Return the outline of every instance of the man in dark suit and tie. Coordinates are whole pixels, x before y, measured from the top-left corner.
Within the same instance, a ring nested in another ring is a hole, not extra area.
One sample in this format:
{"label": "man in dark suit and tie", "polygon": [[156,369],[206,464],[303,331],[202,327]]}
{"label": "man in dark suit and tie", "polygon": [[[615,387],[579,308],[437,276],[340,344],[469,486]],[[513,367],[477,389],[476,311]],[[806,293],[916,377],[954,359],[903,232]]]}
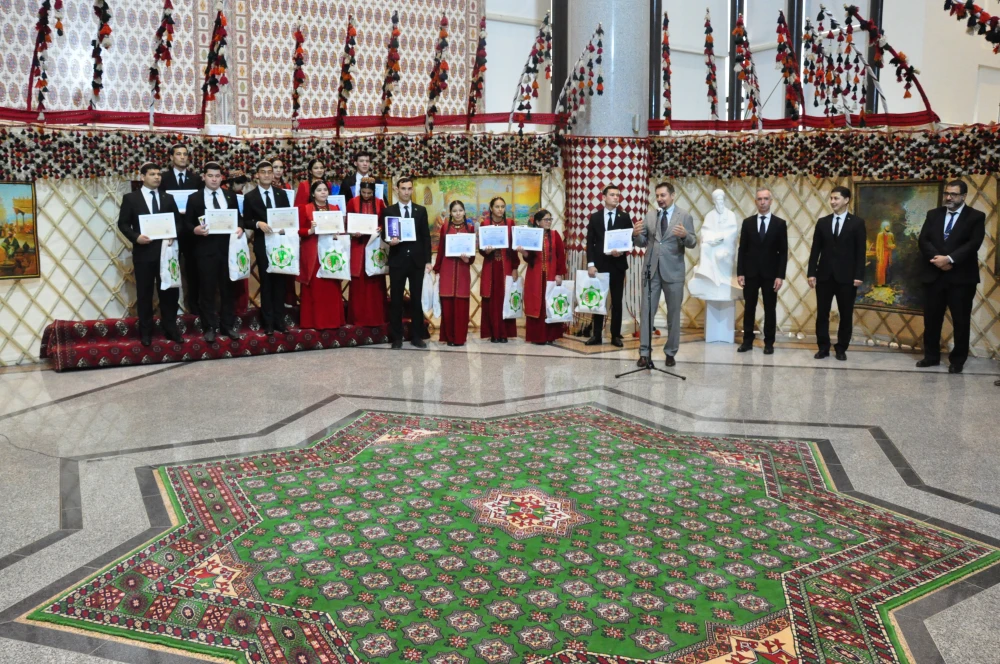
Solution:
{"label": "man in dark suit and tie", "polygon": [[118,223],[119,230],[132,244],[137,306],[141,341],[144,346],[149,346],[154,325],[153,318],[153,292],[158,292],[162,328],[169,339],[178,343],[183,341],[176,323],[179,288],[160,290],[160,258],[163,240],[152,240],[141,232],[139,216],[149,214],[173,213],[177,224],[177,209],[173,198],[168,194],[162,194],[158,190],[161,180],[159,167],[147,161],[140,169],[143,187],[123,196]]}
{"label": "man in dark suit and tie", "polygon": [[837,360],[845,361],[853,329],[853,309],[858,287],[862,284],[864,276],[866,247],[866,230],[864,220],[847,212],[852,192],[845,187],[839,186],[834,188],[830,196],[830,202],[833,213],[822,218],[817,222],[810,254],[807,274],[809,286],[817,291],[817,313],[816,332],[819,351],[813,356],[818,359],[828,358],[830,349],[829,318],[832,300],[836,298],[840,319],[837,342],[834,347]]}
{"label": "man in dark suit and tie", "polygon": [[[588,274],[593,278],[599,273],[609,273],[609,295],[611,307],[611,341],[615,347],[624,347],[621,333],[622,321],[622,302],[626,273],[628,269],[628,258],[626,254],[615,251],[608,254],[604,254],[604,238],[606,230],[633,230],[633,224],[629,215],[618,207],[621,200],[620,188],[615,185],[607,185],[602,192],[604,203],[601,209],[593,213],[589,220],[587,235]],[[586,345],[600,345],[603,341],[604,316],[595,314],[592,318],[592,334]]]}
{"label": "man in dark suit and tie", "polygon": [[[375,177],[371,170],[371,166],[372,156],[370,152],[363,150],[355,155],[355,172],[345,177],[341,184],[339,193],[348,201],[355,196],[360,194],[360,182],[365,177]],[[383,181],[376,179],[376,192],[379,190],[377,185],[382,184],[382,200],[386,203],[386,186]]]}
{"label": "man in dark suit and tie", "polygon": [[272,164],[266,160],[256,165],[257,186],[245,194],[242,227],[249,231],[253,231],[253,245],[257,263],[258,279],[260,283],[261,314],[266,334],[271,335],[276,331],[286,332],[284,321],[285,315],[284,304],[285,294],[291,278],[287,275],[267,273],[269,264],[266,251],[265,236],[273,232],[267,222],[267,210],[274,208],[289,208],[290,205],[286,191],[272,186],[274,175]]}
{"label": "man in dark suit and tie", "polygon": [[745,352],[752,350],[754,338],[755,319],[759,293],[761,291],[764,307],[764,354],[773,354],[776,331],[776,315],[777,295],[785,280],[788,249],[786,221],[771,213],[772,195],[769,189],[761,187],[755,193],[758,214],[743,220],[737,259],[737,280],[744,293],[745,304],[743,341],[736,351]]}
{"label": "man in dark suit and tie", "polygon": [[[185,145],[177,144],[170,148],[170,165],[161,171],[161,182],[159,187],[160,193],[168,193],[181,190],[197,190],[203,187],[202,179],[189,167],[189,153]],[[193,314],[198,314],[199,289],[197,259],[194,252],[195,244],[194,237],[182,227],[182,234],[178,239],[181,258],[181,267],[186,309]],[[178,205],[178,210],[186,209],[186,200],[182,200]]]}
{"label": "man in dark suit and tie", "polygon": [[416,241],[403,243],[397,238],[391,239],[388,259],[390,283],[390,334],[393,349],[401,349],[403,340],[403,302],[407,279],[409,283],[411,323],[411,344],[418,348],[427,348],[422,336],[424,315],[422,310],[421,299],[424,275],[430,272],[432,265],[431,258],[432,252],[427,209],[412,201],[413,184],[411,177],[401,177],[396,184],[396,203],[383,209],[379,221],[380,227],[385,228],[385,217],[414,218]]}
{"label": "man in dark suit and tie", "polygon": [[[220,187],[223,179],[221,165],[215,162],[207,162],[203,169],[204,187],[189,198],[185,220],[188,229],[195,237],[195,252],[198,262],[200,286],[199,306],[206,342],[213,343],[218,332],[235,339],[243,338],[235,327],[235,290],[228,271],[228,256],[231,234],[210,234],[208,228],[198,220],[210,209],[229,209],[238,210],[238,204],[235,194]],[[235,235],[240,238],[244,231],[242,227],[238,227]],[[219,297],[219,306],[215,305],[217,293]],[[238,224],[242,224],[239,213],[237,213]]]}
{"label": "man in dark suit and tie", "polygon": [[919,369],[940,364],[941,331],[946,308],[951,312],[953,327],[953,348],[949,356],[949,373],[962,373],[969,351],[972,306],[980,278],[978,252],[985,238],[985,213],[964,205],[968,189],[965,181],[955,180],[946,185],[944,191],[944,206],[928,211],[918,241],[924,262],[920,279],[925,285],[924,320],[924,357],[915,364]]}

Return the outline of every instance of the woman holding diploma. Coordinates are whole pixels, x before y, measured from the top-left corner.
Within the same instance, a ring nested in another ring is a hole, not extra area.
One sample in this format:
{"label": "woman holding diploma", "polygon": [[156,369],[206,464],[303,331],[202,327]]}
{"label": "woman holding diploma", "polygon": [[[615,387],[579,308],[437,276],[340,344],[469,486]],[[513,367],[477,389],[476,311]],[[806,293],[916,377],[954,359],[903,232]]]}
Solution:
{"label": "woman holding diploma", "polygon": [[463,346],[467,338],[469,318],[469,305],[471,294],[471,279],[470,266],[474,256],[464,254],[459,257],[446,257],[447,236],[463,233],[475,233],[474,229],[467,219],[464,204],[456,199],[449,207],[450,217],[447,223],[441,229],[438,251],[432,271],[438,275],[442,314],[439,341],[446,342],[448,346]]}
{"label": "woman holding diploma", "polygon": [[[311,203],[311,191],[312,185],[316,182],[321,181],[325,182],[324,178],[326,171],[324,162],[317,158],[313,158],[308,162],[307,171],[307,179],[300,182],[296,192],[294,204],[296,208]],[[330,191],[329,184],[327,185],[328,196]]]}
{"label": "woman holding diploma", "polygon": [[[365,267],[365,253],[372,236],[355,233],[351,235],[351,281],[347,312],[347,323],[352,325],[371,326],[385,325],[387,319],[386,312],[387,301],[385,275],[368,276]],[[384,201],[375,198],[375,178],[365,177],[361,180],[358,196],[350,199],[347,203],[347,214],[355,213],[380,215],[385,206]],[[381,234],[382,228],[377,230]]]}
{"label": "woman holding diploma", "polygon": [[519,262],[517,253],[511,248],[511,229],[515,224],[514,220],[506,217],[506,201],[501,197],[495,197],[490,202],[488,213],[481,223],[482,226],[507,226],[508,248],[481,247],[480,252],[484,258],[480,281],[480,293],[482,302],[481,315],[481,338],[490,338],[492,343],[506,343],[509,337],[517,337],[516,319],[503,319],[503,308],[505,295],[506,277],[511,275],[516,281]]}
{"label": "woman holding diploma", "polygon": [[300,271],[297,280],[301,285],[300,300],[301,304],[300,319],[300,327],[310,329],[334,329],[344,325],[344,309],[340,280],[320,278],[316,276],[319,268],[318,243],[315,232],[316,224],[312,214],[317,211],[337,211],[337,206],[328,204],[329,188],[325,182],[319,180],[312,183],[310,190],[310,202],[299,207],[299,235],[301,239],[300,254]]}
{"label": "woman holding diploma", "polygon": [[526,317],[526,341],[538,345],[549,344],[562,337],[564,329],[563,323],[551,324],[546,323],[546,307],[545,298],[547,282],[554,280],[558,286],[562,284],[562,276],[567,270],[565,247],[560,234],[550,228],[554,217],[549,211],[542,209],[533,216],[531,226],[544,228],[542,251],[523,251],[518,247],[518,253],[527,264],[524,288],[524,309]]}

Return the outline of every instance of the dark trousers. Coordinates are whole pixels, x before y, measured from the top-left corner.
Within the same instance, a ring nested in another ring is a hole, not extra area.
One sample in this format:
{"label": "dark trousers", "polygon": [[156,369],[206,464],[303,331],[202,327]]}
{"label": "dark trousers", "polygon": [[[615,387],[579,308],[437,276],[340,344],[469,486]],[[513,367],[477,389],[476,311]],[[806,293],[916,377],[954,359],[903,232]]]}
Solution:
{"label": "dark trousers", "polygon": [[[611,311],[610,330],[612,337],[620,337],[622,325],[622,304],[625,282],[626,272],[611,271],[609,275],[609,295]],[[594,315],[592,318],[593,324],[592,337],[602,338],[605,315]]]}
{"label": "dark trousers", "polygon": [[181,274],[184,293],[185,309],[190,313],[198,315],[200,303],[199,273],[198,258],[195,250],[196,244],[192,238],[182,237],[178,238],[179,246]]}
{"label": "dark trousers", "polygon": [[136,299],[140,333],[144,336],[151,335],[154,327],[153,314],[153,300],[154,292],[158,293],[162,328],[166,331],[175,330],[179,296],[179,289],[175,288],[160,290],[159,260],[149,262],[134,263],[134,274],[136,285]]}
{"label": "dark trousers", "polygon": [[423,335],[423,323],[424,317],[421,302],[422,287],[425,274],[425,265],[410,263],[401,267],[390,266],[390,334],[392,342],[403,341],[403,314],[404,296],[407,280],[409,280],[411,330],[411,340],[421,339]]}
{"label": "dark trousers", "polygon": [[[233,282],[229,279],[228,255],[213,252],[198,254],[200,294],[199,307],[203,330],[217,329],[221,327],[230,328],[235,324],[235,291]],[[215,304],[217,293],[219,305]]]}
{"label": "dark trousers", "polygon": [[816,285],[817,308],[816,334],[819,351],[830,351],[829,318],[833,299],[836,298],[840,319],[837,342],[833,348],[838,352],[846,352],[851,340],[853,328],[853,311],[857,290],[853,283],[844,284],[832,280],[818,281]]}
{"label": "dark trousers", "polygon": [[758,277],[746,277],[743,291],[745,303],[744,318],[744,329],[743,344],[751,344],[755,337],[754,331],[756,315],[756,310],[759,298],[758,291],[762,292],[762,296],[764,308],[764,325],[763,329],[765,345],[774,345],[776,330],[776,314],[777,294],[774,289],[774,279],[762,279]]}
{"label": "dark trousers", "polygon": [[971,318],[973,303],[976,291],[976,284],[963,284],[955,285],[935,283],[927,286],[925,293],[924,318],[924,358],[931,360],[940,360],[941,332],[946,309],[950,311],[953,328],[953,348],[948,357],[952,364],[962,365],[967,360],[969,353]]}
{"label": "dark trousers", "polygon": [[259,243],[254,242],[255,254],[257,262],[258,278],[260,285],[260,308],[262,320],[265,327],[270,327],[276,324],[283,325],[285,316],[285,299],[290,279],[290,275],[267,273],[269,263],[263,242]]}

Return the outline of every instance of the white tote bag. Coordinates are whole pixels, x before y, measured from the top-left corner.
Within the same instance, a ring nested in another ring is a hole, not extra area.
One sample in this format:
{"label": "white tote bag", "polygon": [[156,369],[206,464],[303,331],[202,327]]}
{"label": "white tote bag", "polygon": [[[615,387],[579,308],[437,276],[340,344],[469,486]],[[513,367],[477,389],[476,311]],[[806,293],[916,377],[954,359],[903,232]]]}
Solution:
{"label": "white tote bag", "polygon": [[350,235],[324,235],[318,236],[317,248],[319,263],[319,267],[316,277],[330,279],[351,280],[350,270],[351,262],[351,246]]}
{"label": "white tote bag", "polygon": [[293,275],[298,277],[299,273],[300,247],[300,240],[297,233],[285,234],[272,233],[265,235],[265,247],[269,264],[267,269],[268,273]]}
{"label": "white tote bag", "polygon": [[434,289],[435,283],[430,275],[425,275],[422,286],[421,301],[422,311],[427,318],[433,318],[434,310]]}
{"label": "white tote bag", "polygon": [[242,236],[238,237],[234,234],[230,236],[228,260],[229,274],[230,280],[234,282],[246,279],[250,276],[251,268],[251,264],[248,244],[245,232]]}
{"label": "white tote bag", "polygon": [[181,277],[179,265],[179,246],[177,241],[161,240],[160,265],[160,290],[166,290],[172,288],[177,288],[181,286]]}
{"label": "white tote bag", "polygon": [[388,262],[388,248],[382,241],[379,234],[372,235],[365,249],[365,268],[367,276],[385,275],[389,273]]}
{"label": "white tote bag", "polygon": [[505,280],[505,294],[503,306],[503,319],[516,319],[523,316],[523,279],[514,281],[512,276],[507,276]]}
{"label": "white tote bag", "polygon": [[550,324],[572,322],[574,310],[573,303],[574,281],[564,281],[558,287],[554,281],[546,282],[546,316],[545,323]]}
{"label": "white tote bag", "polygon": [[576,314],[607,315],[607,305],[610,277],[609,273],[598,273],[596,277],[591,278],[586,270],[577,270],[575,289]]}

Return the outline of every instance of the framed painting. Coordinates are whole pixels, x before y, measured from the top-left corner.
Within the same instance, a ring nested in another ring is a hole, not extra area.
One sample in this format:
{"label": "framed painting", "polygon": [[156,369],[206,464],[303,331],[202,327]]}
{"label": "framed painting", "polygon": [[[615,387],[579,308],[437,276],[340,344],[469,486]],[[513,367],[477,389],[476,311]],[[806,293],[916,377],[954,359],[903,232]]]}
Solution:
{"label": "framed painting", "polygon": [[901,181],[897,182],[855,182],[854,201],[854,212],[865,220],[867,229],[865,279],[858,291],[856,307],[906,313],[923,314],[923,287],[919,278],[922,258],[918,243],[919,234],[928,211],[941,205],[943,188],[942,181]]}
{"label": "framed painting", "polygon": [[37,216],[34,183],[25,182],[0,182],[0,279],[23,279],[40,277],[39,254],[39,247],[36,220]]}

